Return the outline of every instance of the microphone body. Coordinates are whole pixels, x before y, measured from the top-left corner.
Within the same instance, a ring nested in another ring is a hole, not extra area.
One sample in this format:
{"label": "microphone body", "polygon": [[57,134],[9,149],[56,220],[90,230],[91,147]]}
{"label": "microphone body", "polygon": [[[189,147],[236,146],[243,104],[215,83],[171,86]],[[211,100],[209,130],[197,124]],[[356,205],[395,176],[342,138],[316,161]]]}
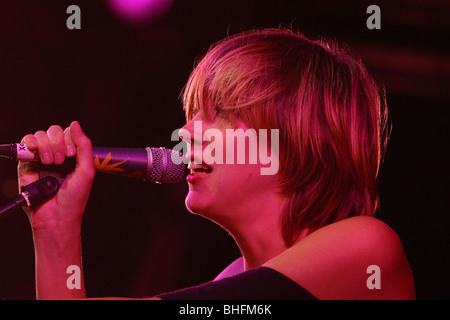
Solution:
{"label": "microphone body", "polygon": [[[180,181],[184,177],[185,167],[183,155],[179,152],[174,150],[162,148],[129,148],[107,147],[93,147],[94,159],[94,164],[97,172],[101,172],[141,179],[145,181],[160,183],[175,183]],[[39,161],[39,157],[37,153],[32,152],[23,144],[15,143],[0,145],[0,157],[6,158],[14,160]]]}

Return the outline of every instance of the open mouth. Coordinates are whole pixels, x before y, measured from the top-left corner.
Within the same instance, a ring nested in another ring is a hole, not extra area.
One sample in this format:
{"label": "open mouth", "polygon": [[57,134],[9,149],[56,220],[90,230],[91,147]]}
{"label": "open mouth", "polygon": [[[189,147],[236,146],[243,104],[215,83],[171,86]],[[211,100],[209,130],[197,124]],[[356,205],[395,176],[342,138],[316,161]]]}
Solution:
{"label": "open mouth", "polygon": [[203,163],[201,164],[196,164],[192,162],[189,162],[188,169],[190,170],[190,174],[193,175],[204,174],[208,174],[212,172],[212,167],[208,165]]}

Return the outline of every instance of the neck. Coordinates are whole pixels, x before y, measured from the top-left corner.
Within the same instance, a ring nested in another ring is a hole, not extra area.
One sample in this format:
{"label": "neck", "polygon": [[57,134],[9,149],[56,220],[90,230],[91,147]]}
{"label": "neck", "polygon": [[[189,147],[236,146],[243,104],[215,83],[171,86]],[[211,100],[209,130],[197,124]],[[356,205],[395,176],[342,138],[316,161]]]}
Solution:
{"label": "neck", "polygon": [[287,249],[281,233],[280,220],[281,209],[284,201],[275,196],[266,198],[262,201],[255,202],[251,205],[239,208],[239,213],[233,216],[240,218],[238,220],[229,222],[225,227],[233,237],[241,252],[243,257],[245,270],[261,266],[266,262],[280,254]]}
{"label": "neck", "polygon": [[266,229],[263,235],[258,232],[244,236],[233,236],[242,254],[243,260],[244,270],[247,270],[261,266],[268,261],[277,256],[287,249],[282,238],[277,235],[278,232],[274,232]]}

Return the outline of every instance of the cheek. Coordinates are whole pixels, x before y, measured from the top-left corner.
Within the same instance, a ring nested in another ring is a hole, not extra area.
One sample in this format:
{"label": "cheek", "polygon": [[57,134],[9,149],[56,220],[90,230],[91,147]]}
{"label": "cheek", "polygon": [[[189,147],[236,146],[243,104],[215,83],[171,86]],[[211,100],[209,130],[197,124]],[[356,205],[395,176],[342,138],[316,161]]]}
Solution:
{"label": "cheek", "polygon": [[236,164],[232,165],[221,165],[216,171],[217,174],[212,177],[210,191],[218,201],[228,203],[232,201],[236,202],[251,197],[251,193],[258,192],[260,188],[262,188],[265,183],[261,177],[259,171],[259,166],[255,165],[239,165]]}

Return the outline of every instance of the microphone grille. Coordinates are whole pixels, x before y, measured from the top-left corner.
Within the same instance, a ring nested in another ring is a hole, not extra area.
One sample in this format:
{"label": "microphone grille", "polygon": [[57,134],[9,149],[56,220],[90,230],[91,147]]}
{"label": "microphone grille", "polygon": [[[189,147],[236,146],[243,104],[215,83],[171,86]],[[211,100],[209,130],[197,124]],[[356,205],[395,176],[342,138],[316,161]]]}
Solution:
{"label": "microphone grille", "polygon": [[173,183],[180,182],[184,176],[185,170],[184,158],[182,153],[174,150],[162,148],[146,148],[149,153],[149,163],[151,167],[146,176],[144,180],[153,182],[162,183]]}

